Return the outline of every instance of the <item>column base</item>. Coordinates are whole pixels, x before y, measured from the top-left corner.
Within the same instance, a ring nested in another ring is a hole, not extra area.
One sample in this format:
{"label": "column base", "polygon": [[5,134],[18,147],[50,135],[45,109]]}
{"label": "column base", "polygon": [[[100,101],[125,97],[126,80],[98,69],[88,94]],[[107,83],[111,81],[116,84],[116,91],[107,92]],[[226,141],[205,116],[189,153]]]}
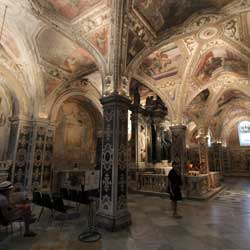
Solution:
{"label": "column base", "polygon": [[131,216],[129,212],[127,212],[123,215],[115,217],[109,216],[100,212],[101,213],[97,213],[97,226],[101,228],[105,229],[112,232],[119,231],[126,228],[131,225]]}

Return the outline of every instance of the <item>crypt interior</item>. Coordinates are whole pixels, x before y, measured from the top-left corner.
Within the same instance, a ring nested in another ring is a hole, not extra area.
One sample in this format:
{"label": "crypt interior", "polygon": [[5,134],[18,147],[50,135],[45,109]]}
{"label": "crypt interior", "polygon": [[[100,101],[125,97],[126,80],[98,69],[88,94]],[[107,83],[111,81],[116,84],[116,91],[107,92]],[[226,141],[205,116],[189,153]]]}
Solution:
{"label": "crypt interior", "polygon": [[[0,0],[0,182],[10,180],[16,189],[24,191],[34,202],[34,193],[49,194],[53,202],[53,194],[62,195],[64,203],[73,206],[72,211],[62,213],[45,206],[44,212],[39,214],[44,205],[33,202],[32,210],[39,218],[31,225],[37,236],[31,239],[20,237],[21,223],[14,223],[12,233],[5,226],[0,226],[0,250],[73,250],[77,249],[132,250],[248,250],[250,245],[249,233],[250,229],[250,24],[250,0],[36,0]],[[174,161],[181,172],[183,200],[179,202],[182,218],[177,220],[171,216],[171,207],[168,191],[168,174]],[[92,243],[81,242],[78,237],[88,226],[91,206],[74,198],[64,196],[63,190],[69,193],[91,193],[95,199],[94,223],[102,238]]]}

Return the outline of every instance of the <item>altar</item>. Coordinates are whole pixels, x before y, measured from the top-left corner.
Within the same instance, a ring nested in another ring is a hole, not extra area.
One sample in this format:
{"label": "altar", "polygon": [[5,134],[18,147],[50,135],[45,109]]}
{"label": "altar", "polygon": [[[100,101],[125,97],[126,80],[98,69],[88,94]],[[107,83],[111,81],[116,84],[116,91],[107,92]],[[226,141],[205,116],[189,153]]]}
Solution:
{"label": "altar", "polygon": [[185,193],[187,198],[202,199],[206,199],[210,197],[217,192],[221,188],[220,177],[220,173],[218,172],[210,172],[207,174],[200,174],[199,171],[189,171],[188,175],[184,175]]}
{"label": "altar", "polygon": [[97,189],[99,188],[100,172],[99,170],[89,169],[74,169],[72,170],[67,170],[55,171],[54,174],[54,178],[53,189],[55,192],[59,192],[61,188],[72,189],[72,190],[81,191],[86,191],[90,190]]}

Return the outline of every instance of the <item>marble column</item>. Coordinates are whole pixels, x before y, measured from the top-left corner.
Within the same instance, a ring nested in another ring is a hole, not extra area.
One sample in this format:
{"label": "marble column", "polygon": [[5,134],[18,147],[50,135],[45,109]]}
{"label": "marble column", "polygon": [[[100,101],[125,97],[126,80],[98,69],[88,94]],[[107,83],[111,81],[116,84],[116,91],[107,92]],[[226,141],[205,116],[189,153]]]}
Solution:
{"label": "marble column", "polygon": [[147,115],[145,119],[145,121],[147,125],[147,145],[146,143],[147,147],[147,162],[150,167],[152,167],[152,120],[151,116]]}
{"label": "marble column", "polygon": [[30,156],[29,163],[30,167],[29,171],[28,190],[35,189],[50,189],[51,185],[52,169],[52,163],[53,145],[55,126],[50,125],[48,120],[44,119],[39,119],[33,123],[33,133],[30,151]]}
{"label": "marble column", "polygon": [[25,117],[19,117],[12,120],[11,123],[10,138],[9,140],[8,159],[12,160],[11,173],[11,181],[17,186],[21,188],[25,188],[28,182],[28,178],[27,178],[30,166],[29,164],[30,154],[30,149],[32,138],[32,122]]}
{"label": "marble column", "polygon": [[104,124],[103,133],[102,159],[101,174],[100,201],[100,206],[97,215],[97,219],[98,225],[112,231],[116,231],[131,224],[131,219],[127,205],[127,176],[128,168],[127,155],[128,133],[128,110],[130,103],[129,99],[123,96],[116,94],[102,98],[101,101],[103,105]]}
{"label": "marble column", "polygon": [[155,120],[157,121],[155,121],[156,127],[155,125],[156,129],[156,161],[157,163],[161,162],[161,127],[162,129],[160,121]]}
{"label": "marble column", "polygon": [[172,136],[172,147],[171,145],[172,162],[177,162],[179,165],[181,169],[181,173],[183,177],[184,175],[185,170],[184,169],[184,165],[186,161],[187,156],[186,155],[186,126],[180,125],[174,125],[176,126],[171,126],[170,128]]}
{"label": "marble column", "polygon": [[222,175],[222,143],[220,142],[215,142],[211,144],[212,154],[212,162],[213,166],[212,169],[210,165],[210,170],[213,171],[220,171]]}
{"label": "marble column", "polygon": [[139,153],[138,151],[139,137],[138,139],[139,132],[138,125],[139,113],[137,109],[133,109],[131,117],[132,126],[132,130],[131,147],[131,160],[132,168],[138,168]]}
{"label": "marble column", "polygon": [[198,139],[199,151],[200,169],[200,173],[203,174],[208,174],[209,170],[208,150],[208,138],[206,134],[202,133],[198,136]]}

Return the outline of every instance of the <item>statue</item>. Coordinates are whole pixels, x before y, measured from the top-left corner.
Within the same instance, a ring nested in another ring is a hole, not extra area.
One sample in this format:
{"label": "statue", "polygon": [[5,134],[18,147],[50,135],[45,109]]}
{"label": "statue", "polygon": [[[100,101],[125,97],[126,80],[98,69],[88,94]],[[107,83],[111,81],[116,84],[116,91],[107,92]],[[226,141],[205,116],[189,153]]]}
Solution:
{"label": "statue", "polygon": [[152,109],[154,106],[154,101],[153,96],[148,96],[146,99],[146,109]]}
{"label": "statue", "polygon": [[169,136],[167,131],[162,130],[161,133],[161,159],[164,160],[168,160],[170,163],[171,159],[171,144],[172,144],[169,138]]}
{"label": "statue", "polygon": [[140,97],[139,88],[136,84],[136,87],[134,89],[134,105],[139,106],[140,106]]}
{"label": "statue", "polygon": [[144,127],[142,126],[140,126],[139,142],[140,157],[140,161],[143,162],[147,161],[146,160],[146,132]]}

